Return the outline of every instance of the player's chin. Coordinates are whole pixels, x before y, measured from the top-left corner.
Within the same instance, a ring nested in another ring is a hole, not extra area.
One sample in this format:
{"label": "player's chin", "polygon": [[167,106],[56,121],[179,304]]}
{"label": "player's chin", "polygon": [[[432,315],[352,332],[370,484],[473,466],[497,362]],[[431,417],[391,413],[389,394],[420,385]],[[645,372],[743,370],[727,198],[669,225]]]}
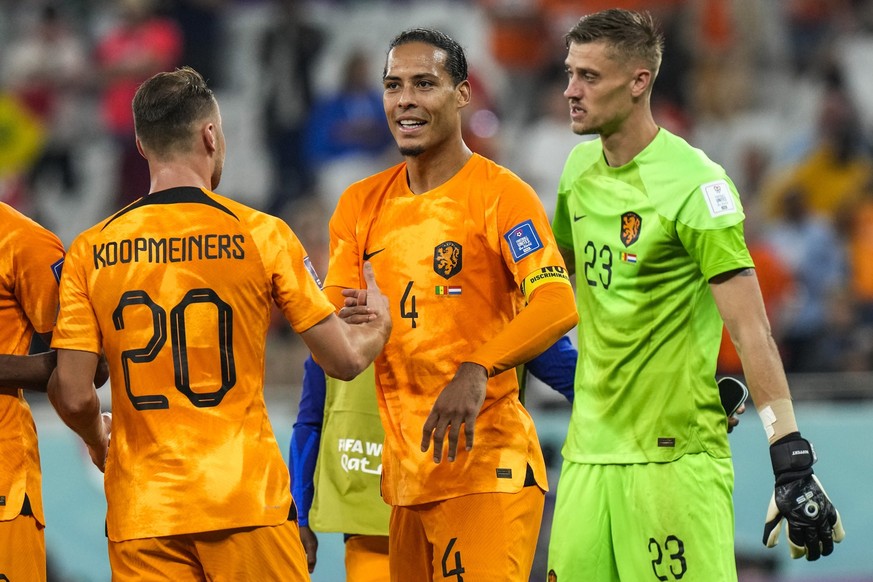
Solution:
{"label": "player's chin", "polygon": [[580,135],[591,135],[599,132],[594,128],[582,121],[572,120],[570,125],[571,129],[575,134]]}

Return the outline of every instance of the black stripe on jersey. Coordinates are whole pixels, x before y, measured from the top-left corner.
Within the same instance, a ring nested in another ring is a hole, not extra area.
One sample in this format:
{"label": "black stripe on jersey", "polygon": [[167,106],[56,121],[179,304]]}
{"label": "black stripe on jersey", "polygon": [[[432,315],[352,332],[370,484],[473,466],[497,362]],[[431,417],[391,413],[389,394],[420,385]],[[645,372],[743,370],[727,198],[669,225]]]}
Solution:
{"label": "black stripe on jersey", "polygon": [[131,211],[146,205],[155,204],[198,203],[214,207],[228,214],[238,220],[240,220],[234,213],[205,194],[201,189],[193,187],[176,187],[149,194],[136,202],[126,207],[113,216],[104,226],[101,230],[105,229],[111,222],[123,215]]}

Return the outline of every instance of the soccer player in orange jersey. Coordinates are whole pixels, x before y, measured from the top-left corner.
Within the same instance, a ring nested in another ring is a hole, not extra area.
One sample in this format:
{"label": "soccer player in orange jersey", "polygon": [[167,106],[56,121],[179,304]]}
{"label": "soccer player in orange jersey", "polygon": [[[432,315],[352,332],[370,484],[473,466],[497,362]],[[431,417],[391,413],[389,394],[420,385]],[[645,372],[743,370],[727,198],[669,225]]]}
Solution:
{"label": "soccer player in orange jersey", "polygon": [[439,31],[416,28],[402,33],[391,42],[383,75],[385,114],[405,162],[350,186],[341,197],[330,223],[330,265],[324,290],[353,322],[361,309],[364,261],[371,261],[380,274],[380,287],[388,299],[395,327],[375,366],[377,400],[384,429],[382,495],[392,508],[388,533],[391,581],[427,580],[528,581],[547,487],[543,457],[531,417],[520,402],[515,367],[544,351],[576,323],[573,293],[544,210],[533,189],[508,170],[473,152],[463,142],[460,112],[472,100],[465,55],[459,44]]}
{"label": "soccer player in orange jersey", "polygon": [[64,247],[55,235],[7,205],[0,202],[0,251],[0,385],[0,580],[21,580],[42,581],[46,580],[46,562],[40,462],[35,425],[22,388],[45,391],[48,378],[54,367],[54,353],[27,356],[34,334],[40,334],[44,340],[49,341],[57,313],[58,299],[58,281],[64,259]]}
{"label": "soccer player in orange jersey", "polygon": [[[265,345],[272,304],[276,304],[322,366],[346,380],[365,370],[382,348],[392,328],[387,303],[375,283],[372,268],[366,267],[368,313],[357,326],[341,320],[319,286],[318,279],[299,240],[283,221],[214,193],[224,164],[225,141],[217,102],[201,76],[190,68],[155,75],[140,87],[133,102],[138,148],[150,164],[150,193],[78,236],[69,249],[60,290],[60,311],[52,345],[59,350],[57,368],[49,383],[49,397],[63,420],[83,438],[96,465],[105,471],[110,566],[115,581],[160,579],[309,580],[290,492],[288,472],[269,423],[263,392]],[[90,380],[102,349],[109,364],[113,406],[111,423],[101,418],[99,401]]]}

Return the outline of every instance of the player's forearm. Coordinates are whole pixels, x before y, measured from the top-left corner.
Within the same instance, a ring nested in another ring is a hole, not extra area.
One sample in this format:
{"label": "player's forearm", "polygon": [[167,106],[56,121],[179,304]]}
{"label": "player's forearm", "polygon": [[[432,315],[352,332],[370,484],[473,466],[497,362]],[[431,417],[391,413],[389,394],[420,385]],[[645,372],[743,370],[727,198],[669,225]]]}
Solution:
{"label": "player's forearm", "polygon": [[49,400],[64,423],[83,439],[86,445],[92,446],[100,442],[103,436],[104,428],[103,421],[101,417],[100,402],[95,389],[89,379],[88,384],[67,381],[56,369],[49,381],[47,389]]}
{"label": "player's forearm", "polygon": [[751,340],[747,338],[741,342],[737,342],[737,350],[743,366],[743,370],[752,399],[764,425],[766,436],[771,444],[786,435],[798,430],[794,415],[789,388],[777,347],[768,329],[768,333],[758,332]]}
{"label": "player's forearm", "polygon": [[364,356],[365,363],[360,372],[367,368],[376,358],[382,351],[390,335],[391,328],[375,321],[367,324],[360,324],[352,326],[351,330],[354,336],[354,341],[359,350]]}
{"label": "player's forearm", "polygon": [[390,319],[382,321],[381,316],[365,323],[349,324],[333,314],[309,330],[301,333],[301,337],[310,349],[314,359],[323,369],[327,375],[345,381],[350,381],[367,368],[381,351],[390,333]]}
{"label": "player's forearm", "polygon": [[490,377],[530,360],[545,351],[578,322],[575,300],[571,286],[563,283],[549,283],[536,291],[529,304],[497,335],[477,349],[466,361],[482,365],[488,372]]}
{"label": "player's forearm", "polygon": [[764,425],[767,436],[771,443],[785,435],[797,430],[787,381],[775,341],[772,334],[754,269],[749,268],[723,274],[711,280],[710,288],[726,327],[741,360],[745,377],[752,399]]}
{"label": "player's forearm", "polygon": [[48,381],[56,365],[56,352],[51,351],[33,355],[0,355],[0,387],[9,389],[22,388],[42,392],[46,391]]}

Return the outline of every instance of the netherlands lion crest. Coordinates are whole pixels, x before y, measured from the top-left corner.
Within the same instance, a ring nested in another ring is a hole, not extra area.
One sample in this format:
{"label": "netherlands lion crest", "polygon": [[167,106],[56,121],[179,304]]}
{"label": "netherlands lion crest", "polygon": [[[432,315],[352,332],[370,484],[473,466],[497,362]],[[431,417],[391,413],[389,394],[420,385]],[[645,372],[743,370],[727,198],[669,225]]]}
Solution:
{"label": "netherlands lion crest", "polygon": [[435,247],[433,267],[436,273],[446,279],[447,279],[460,272],[462,265],[462,249],[461,245],[453,241],[446,241]]}
{"label": "netherlands lion crest", "polygon": [[634,212],[626,212],[621,217],[621,227],[620,238],[623,244],[628,247],[639,239],[641,224],[641,217]]}

